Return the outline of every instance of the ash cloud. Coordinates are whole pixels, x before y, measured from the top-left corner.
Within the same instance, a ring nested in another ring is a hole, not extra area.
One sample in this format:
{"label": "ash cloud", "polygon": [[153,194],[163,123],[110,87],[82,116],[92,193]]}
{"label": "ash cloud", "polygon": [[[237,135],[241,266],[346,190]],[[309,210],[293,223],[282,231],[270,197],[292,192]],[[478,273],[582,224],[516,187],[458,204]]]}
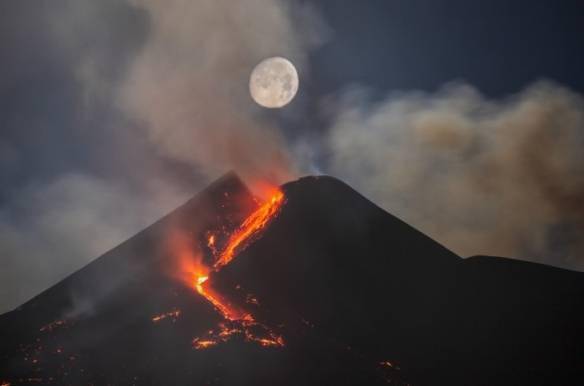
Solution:
{"label": "ash cloud", "polygon": [[[27,52],[0,81],[10,86],[13,79],[43,70],[59,69],[45,88],[35,86],[26,91],[27,99],[42,107],[37,116],[20,113],[13,130],[23,132],[32,151],[4,136],[0,141],[0,170],[3,183],[26,167],[27,159],[44,156],[37,169],[50,169],[52,173],[34,172],[26,183],[11,184],[3,193],[0,211],[0,312],[9,310],[49,286],[173,209],[212,179],[232,168],[251,182],[258,178],[280,183],[301,174],[321,171],[340,177],[387,209],[462,255],[492,254],[516,257],[584,270],[581,238],[583,211],[582,137],[584,108],[582,97],[558,85],[542,82],[504,101],[489,100],[468,84],[451,85],[434,94],[411,92],[393,95],[381,102],[371,102],[359,91],[346,93],[333,116],[333,124],[324,135],[303,132],[293,143],[285,138],[271,118],[250,100],[247,84],[253,65],[270,55],[283,55],[297,64],[302,78],[309,72],[307,54],[328,38],[328,30],[315,11],[304,3],[279,0],[252,0],[241,2],[222,0],[141,0],[123,1],[57,0],[51,7],[21,0],[22,16],[9,21],[12,30],[26,21],[24,34],[13,39],[13,52],[20,52],[20,42],[27,41]],[[85,152],[82,157],[61,159],[62,154]],[[59,168],[49,163],[74,165]],[[42,30],[42,37],[28,33]],[[299,100],[303,106],[315,101]]]}
{"label": "ash cloud", "polygon": [[[21,41],[28,41],[27,52],[42,52],[34,69],[47,67],[47,74],[58,86],[47,99],[39,100],[34,87],[26,91],[29,100],[43,105],[68,106],[58,111],[35,110],[31,102],[29,116],[23,113],[15,130],[28,132],[29,142],[47,154],[46,161],[50,173],[34,170],[26,181],[15,184],[5,191],[0,212],[0,312],[7,311],[50,286],[176,207],[211,181],[232,168],[253,184],[256,178],[279,183],[292,178],[298,171],[277,127],[249,100],[247,81],[253,66],[268,55],[283,55],[292,59],[303,71],[308,50],[321,44],[322,23],[311,8],[296,2],[275,0],[253,0],[240,3],[226,0],[166,1],[143,0],[119,1],[59,0],[50,6],[38,6],[35,2],[19,3],[19,19],[35,20],[22,29],[24,38],[14,37],[15,53]],[[23,160],[34,159],[38,152],[21,149],[22,144],[1,138],[0,170],[6,177],[22,167]],[[39,133],[41,122],[61,143],[44,143]],[[63,154],[82,153],[75,145],[87,151],[76,159],[61,162]],[[29,31],[43,31],[38,36]],[[25,56],[23,63],[32,62]]]}
{"label": "ash cloud", "polygon": [[362,91],[354,90],[346,94],[327,139],[332,173],[348,181],[383,207],[431,236],[462,256],[485,254],[516,257],[579,270],[584,269],[584,243],[581,236],[584,224],[584,97],[559,85],[548,82],[540,82],[505,100],[490,100],[468,84],[452,84],[435,93],[410,92],[390,96],[384,101],[371,103]]}
{"label": "ash cloud", "polygon": [[311,8],[293,3],[274,0],[254,0],[243,2],[224,0],[175,1],[166,2],[143,0],[136,0],[132,3],[148,12],[151,29],[148,41],[133,63],[120,89],[119,102],[123,111],[143,128],[147,136],[162,154],[193,166],[209,177],[233,168],[246,179],[259,178],[281,184],[297,175],[297,168],[280,132],[260,116],[249,96],[247,84],[253,66],[266,57],[279,55],[288,57],[302,69],[306,61],[306,52],[320,43],[322,27]]}

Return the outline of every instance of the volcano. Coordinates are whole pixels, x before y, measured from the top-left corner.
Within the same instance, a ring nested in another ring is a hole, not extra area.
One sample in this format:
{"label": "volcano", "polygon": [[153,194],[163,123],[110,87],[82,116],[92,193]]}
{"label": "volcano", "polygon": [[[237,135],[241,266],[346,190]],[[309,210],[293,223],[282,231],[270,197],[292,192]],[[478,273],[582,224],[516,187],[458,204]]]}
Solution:
{"label": "volcano", "polygon": [[389,385],[584,385],[584,274],[500,257],[477,256],[463,259],[366,199],[343,182],[330,177],[306,177],[271,190],[262,201],[254,196],[235,174],[228,174],[167,216],[21,306],[0,317],[0,385],[41,384],[72,385]]}

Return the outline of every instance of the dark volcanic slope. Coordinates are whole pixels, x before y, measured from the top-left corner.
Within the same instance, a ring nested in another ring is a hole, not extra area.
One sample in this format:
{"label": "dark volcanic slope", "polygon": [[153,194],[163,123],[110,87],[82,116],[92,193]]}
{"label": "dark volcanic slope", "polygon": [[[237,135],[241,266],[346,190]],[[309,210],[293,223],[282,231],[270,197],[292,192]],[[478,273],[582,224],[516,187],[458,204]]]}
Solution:
{"label": "dark volcanic slope", "polygon": [[[399,381],[399,374],[393,374],[394,370],[357,358],[344,347],[314,335],[304,324],[294,336],[286,337],[286,347],[262,347],[254,342],[248,342],[242,334],[235,334],[226,342],[204,350],[194,349],[193,339],[206,336],[207,331],[216,329],[225,320],[211,305],[191,287],[177,278],[176,254],[186,252],[190,255],[200,254],[208,258],[207,231],[221,229],[228,233],[242,222],[257,206],[255,199],[236,176],[228,174],[172,213],[10,313],[0,316],[0,384],[113,385],[216,385],[385,384],[390,374],[395,383]],[[174,237],[179,234],[184,245],[177,250]],[[167,316],[157,321],[152,319],[159,315]]]}
{"label": "dark volcanic slope", "polygon": [[[286,201],[280,212],[256,241],[240,252],[232,262],[210,278],[215,290],[252,313],[256,319],[284,337],[285,347],[262,347],[239,336],[205,350],[194,350],[192,340],[223,322],[222,316],[195,290],[174,277],[176,248],[169,250],[167,244],[177,233],[186,241],[186,250],[210,258],[206,245],[207,230],[233,230],[258,204],[240,180],[231,174],[217,182],[179,209],[16,310],[0,317],[0,380],[18,384],[110,384],[323,385],[372,385],[381,384],[446,385],[583,385],[583,274],[495,257],[476,257],[464,260],[385,211],[380,209],[343,183],[330,177],[309,177],[284,185]],[[155,323],[153,316],[180,310]]]}
{"label": "dark volcanic slope", "polygon": [[[235,175],[228,174],[172,213],[97,259],[85,267],[11,312],[0,316],[0,329],[2,336],[0,347],[0,381],[10,381],[12,385],[23,384],[66,384],[73,385],[96,384],[180,384],[190,379],[202,382],[215,375],[220,370],[208,364],[208,360],[201,361],[191,348],[191,340],[216,324],[221,318],[205,300],[171,276],[173,262],[167,243],[169,236],[179,231],[189,236],[192,242],[190,246],[195,250],[206,229],[216,226],[217,218],[223,218],[226,224],[238,224],[257,206],[248,190]],[[156,324],[151,321],[155,315],[181,310],[180,318],[169,317]],[[206,372],[193,373],[203,365],[209,367]],[[230,199],[225,199],[224,192],[230,193]]]}
{"label": "dark volcanic slope", "polygon": [[287,202],[281,213],[261,239],[249,248],[219,275],[224,283],[236,282],[263,301],[263,310],[268,310],[273,323],[298,317],[313,325],[316,333],[346,344],[366,358],[394,361],[413,384],[442,385],[584,385],[583,324],[584,275],[550,267],[494,257],[476,257],[463,260],[411,227],[375,206],[342,182],[328,177],[308,177],[284,186]]}

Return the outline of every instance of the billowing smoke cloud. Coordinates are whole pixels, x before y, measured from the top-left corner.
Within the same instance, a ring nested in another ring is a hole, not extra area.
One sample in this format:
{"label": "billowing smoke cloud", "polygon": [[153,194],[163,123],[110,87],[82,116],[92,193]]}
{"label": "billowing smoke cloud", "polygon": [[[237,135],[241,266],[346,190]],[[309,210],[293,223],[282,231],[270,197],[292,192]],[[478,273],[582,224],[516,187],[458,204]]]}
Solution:
{"label": "billowing smoke cloud", "polygon": [[584,227],[584,98],[558,85],[540,82],[512,97],[500,101],[487,99],[471,86],[463,84],[452,84],[433,94],[414,92],[393,96],[382,102],[368,103],[362,92],[349,93],[327,139],[330,147],[332,173],[344,178],[385,208],[428,234],[463,256],[485,254],[518,257],[576,269],[584,269],[584,242],[581,236]]}
{"label": "billowing smoke cloud", "polygon": [[211,176],[233,168],[245,178],[260,178],[280,182],[291,179],[296,173],[294,162],[284,143],[278,128],[271,127],[260,119],[257,108],[251,102],[247,86],[249,75],[255,64],[266,57],[276,55],[287,56],[301,68],[305,62],[307,50],[319,42],[321,29],[317,17],[308,8],[277,0],[255,0],[240,2],[225,0],[172,1],[134,0],[134,4],[147,10],[151,24],[150,38],[142,51],[135,60],[121,89],[120,102],[124,112],[146,130],[149,138],[163,154],[191,165]]}
{"label": "billowing smoke cloud", "polygon": [[[282,55],[291,58],[302,71],[306,61],[307,51],[320,43],[322,25],[313,10],[294,1],[274,0],[253,0],[242,2],[223,0],[136,0],[120,1],[60,0],[51,7],[38,7],[31,1],[37,19],[42,21],[43,39],[38,49],[46,50],[47,64],[39,62],[38,67],[57,64],[71,79],[64,77],[63,92],[73,92],[74,97],[60,95],[61,89],[54,90],[56,100],[69,105],[73,132],[59,132],[61,123],[55,115],[30,118],[35,123],[41,119],[51,126],[51,135],[64,137],[65,144],[72,137],[87,138],[88,157],[80,164],[71,165],[60,173],[32,177],[24,186],[13,186],[0,211],[0,313],[25,301],[137,232],[183,202],[213,179],[232,169],[252,183],[257,177],[276,183],[291,179],[296,172],[296,166],[279,131],[249,98],[247,83],[252,66],[269,55]],[[14,170],[22,158],[17,144],[1,141],[0,170]],[[36,127],[23,118],[20,130]],[[32,129],[28,136],[31,142],[38,137]],[[31,89],[31,100],[37,97]]]}
{"label": "billowing smoke cloud", "polygon": [[[324,139],[330,162],[323,166],[309,160],[322,159],[319,134],[312,133],[290,145],[268,115],[251,102],[247,89],[248,76],[254,65],[266,56],[281,55],[290,58],[304,76],[307,71],[307,53],[326,37],[322,23],[310,7],[283,0],[133,0],[123,1],[59,0],[60,6],[41,8],[30,2],[43,16],[39,29],[48,30],[36,49],[49,49],[46,65],[39,63],[38,68],[67,67],[75,87],[60,73],[51,85],[61,85],[63,78],[74,92],[61,97],[52,107],[70,103],[74,123],[80,132],[58,131],[63,121],[52,122],[53,111],[40,117],[23,117],[19,130],[28,130],[27,141],[41,141],[44,152],[46,139],[33,130],[40,120],[54,138],[88,138],[87,151],[96,153],[58,173],[33,177],[25,186],[12,186],[0,211],[0,312],[25,301],[174,208],[210,180],[233,168],[249,181],[258,178],[281,182],[300,174],[322,170],[346,180],[381,205],[462,255],[487,254],[514,256],[584,270],[582,228],[584,202],[583,144],[584,114],[583,98],[557,85],[540,83],[505,101],[493,101],[482,96],[469,85],[452,85],[435,94],[409,93],[389,97],[385,101],[373,103],[357,92],[348,94]],[[0,140],[0,171],[7,175],[27,160],[19,145]]]}

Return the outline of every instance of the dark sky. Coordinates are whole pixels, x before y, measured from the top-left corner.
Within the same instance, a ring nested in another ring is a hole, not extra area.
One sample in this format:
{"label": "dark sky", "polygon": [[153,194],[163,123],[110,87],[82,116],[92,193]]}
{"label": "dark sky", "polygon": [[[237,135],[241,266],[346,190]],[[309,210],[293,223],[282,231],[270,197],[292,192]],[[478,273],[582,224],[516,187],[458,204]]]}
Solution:
{"label": "dark sky", "polygon": [[368,1],[364,3],[341,0],[319,2],[327,21],[335,32],[335,38],[315,55],[315,62],[322,78],[322,88],[328,91],[349,82],[365,83],[382,91],[390,89],[415,89],[434,90],[445,82],[461,79],[469,82],[488,95],[497,96],[515,92],[531,82],[541,78],[553,79],[581,91],[584,86],[584,54],[584,5],[579,1],[553,1],[549,0],[521,1],[476,1],[454,0]]}
{"label": "dark sky", "polygon": [[[514,93],[537,79],[552,79],[580,92],[584,90],[584,6],[581,1],[536,0],[532,1],[415,0],[403,1],[369,0],[363,3],[347,0],[322,0],[314,3],[332,32],[328,42],[310,55],[310,84],[305,87],[316,96],[333,93],[351,84],[365,85],[382,95],[389,90],[435,90],[447,82],[464,79],[482,92],[493,97]],[[84,100],[72,76],[79,57],[71,57],[70,47],[57,47],[51,41],[51,29],[47,24],[47,15],[60,13],[59,7],[71,7],[70,1],[4,1],[0,6],[0,49],[3,57],[0,76],[0,117],[2,125],[1,145],[16,149],[18,168],[4,167],[0,175],[2,203],[21,184],[60,173],[71,168],[101,168],[104,162],[103,153],[116,157],[110,142],[100,143],[100,132],[108,127],[102,123],[114,112],[97,108],[97,118],[80,122],[79,106]],[[145,17],[121,1],[107,0],[109,12],[99,15],[101,25],[84,25],[81,19],[76,27],[91,38],[76,44],[102,47],[113,58],[102,69],[115,78],[143,41],[148,30]],[[90,126],[80,136],[77,129],[80,124]],[[11,156],[6,148],[3,158]]]}
{"label": "dark sky", "polygon": [[[141,122],[129,119],[119,107],[114,86],[126,79],[131,64],[149,43],[154,23],[149,13],[122,0],[103,0],[97,5],[88,0],[17,0],[0,2],[0,233],[0,271],[14,279],[0,286],[1,310],[29,297],[35,292],[13,283],[21,279],[37,282],[35,291],[44,288],[143,227],[199,189],[209,176],[168,153],[157,152],[153,140],[137,129]],[[422,91],[432,95],[451,82],[467,83],[489,100],[499,100],[519,92],[545,78],[577,94],[584,93],[584,5],[581,1],[439,0],[321,0],[302,2],[322,19],[322,41],[303,51],[301,95],[288,111],[267,113],[262,119],[275,121],[293,148],[301,148],[302,141],[313,141],[309,156],[312,170],[332,172],[327,163],[331,152],[320,142],[337,120],[331,110],[348,90],[366,90],[368,103],[384,100],[389,95]],[[77,214],[80,206],[94,210],[82,227],[67,222]],[[115,223],[121,208],[142,213],[121,225]],[[159,185],[173,185],[158,203],[137,205],[158,195]],[[571,219],[554,224],[554,229],[570,229]],[[302,14],[293,18],[292,25],[302,19]],[[213,31],[201,38],[213,40]],[[70,256],[61,264],[59,255]],[[520,250],[529,251],[534,248],[530,244]],[[88,239],[98,240],[88,248]],[[123,203],[129,196],[134,204]],[[79,228],[83,235],[70,232]],[[63,249],[60,244],[74,245]]]}

